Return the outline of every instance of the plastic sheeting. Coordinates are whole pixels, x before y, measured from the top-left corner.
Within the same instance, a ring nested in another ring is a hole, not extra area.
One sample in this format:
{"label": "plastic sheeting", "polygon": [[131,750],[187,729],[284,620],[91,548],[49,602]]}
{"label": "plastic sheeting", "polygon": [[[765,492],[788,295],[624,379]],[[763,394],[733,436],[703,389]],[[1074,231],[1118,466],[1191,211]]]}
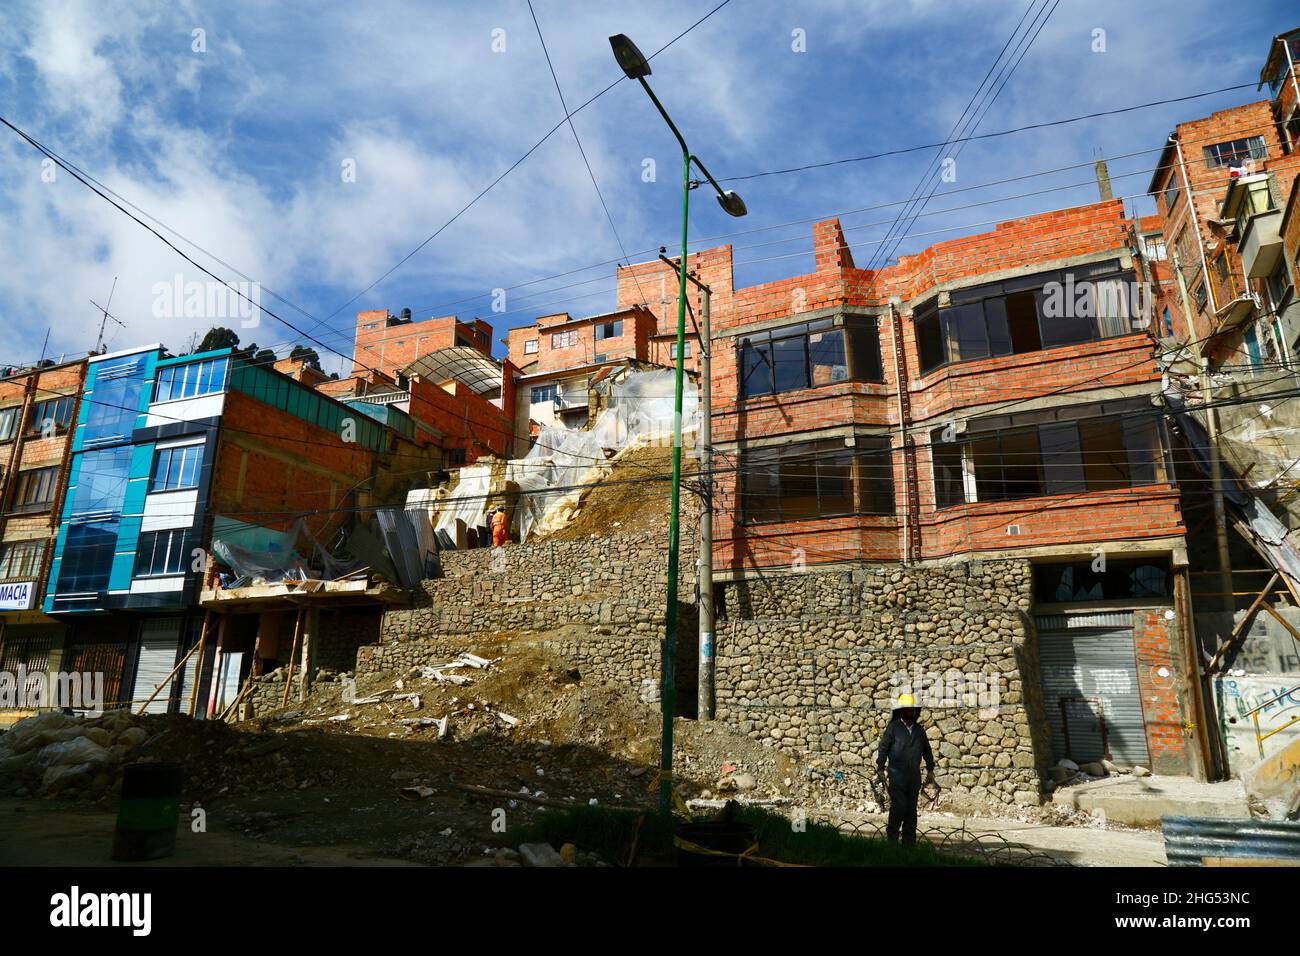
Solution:
{"label": "plastic sheeting", "polygon": [[289,580],[300,581],[315,578],[330,580],[343,576],[360,565],[356,560],[332,556],[310,532],[301,518],[286,531],[279,532],[259,526],[245,525],[219,516],[214,524],[212,549],[217,558],[233,570],[237,578],[246,578],[257,583],[277,583]]}

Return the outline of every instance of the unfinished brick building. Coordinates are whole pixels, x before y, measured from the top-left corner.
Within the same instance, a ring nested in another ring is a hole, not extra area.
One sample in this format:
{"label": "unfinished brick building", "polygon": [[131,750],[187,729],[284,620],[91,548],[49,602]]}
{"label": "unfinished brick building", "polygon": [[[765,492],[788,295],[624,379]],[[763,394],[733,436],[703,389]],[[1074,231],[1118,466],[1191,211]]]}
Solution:
{"label": "unfinished brick building", "polygon": [[[712,289],[715,575],[724,585],[717,651],[719,716],[844,772],[871,756],[860,749],[889,711],[888,676],[899,669],[981,659],[1014,681],[1003,736],[1035,747],[984,753],[966,705],[941,714],[950,783],[1025,800],[1033,777],[1062,755],[1188,773],[1200,743],[1183,729],[1195,707],[1183,518],[1159,391],[1148,282],[1159,231],[1127,217],[1118,200],[1004,222],[991,232],[942,242],[882,270],[858,270],[837,219],[815,224],[813,273],[735,289],[728,246],[693,254],[689,266]],[[795,668],[823,694],[770,693],[787,668]],[[970,623],[953,629],[943,609],[961,605],[965,587]],[[633,267],[644,283],[668,271],[661,263]],[[1009,606],[994,583],[999,574],[1016,582]],[[620,296],[637,296],[620,274]]]}

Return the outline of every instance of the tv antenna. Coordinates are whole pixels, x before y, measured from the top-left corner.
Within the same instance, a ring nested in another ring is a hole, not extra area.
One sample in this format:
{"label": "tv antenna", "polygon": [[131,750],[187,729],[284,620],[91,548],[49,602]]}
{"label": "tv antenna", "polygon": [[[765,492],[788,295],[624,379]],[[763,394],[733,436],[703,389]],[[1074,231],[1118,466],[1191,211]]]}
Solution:
{"label": "tv antenna", "polygon": [[107,305],[101,306],[92,299],[88,300],[103,313],[95,350],[96,354],[102,354],[104,350],[104,333],[107,321],[111,319],[122,328],[126,328],[126,324],[108,311],[115,289],[117,277],[114,278]]}

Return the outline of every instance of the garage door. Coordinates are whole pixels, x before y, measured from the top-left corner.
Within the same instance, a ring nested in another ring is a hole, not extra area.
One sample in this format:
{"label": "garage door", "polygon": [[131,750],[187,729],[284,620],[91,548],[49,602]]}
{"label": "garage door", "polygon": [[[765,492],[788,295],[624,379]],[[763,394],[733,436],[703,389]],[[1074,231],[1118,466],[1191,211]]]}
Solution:
{"label": "garage door", "polygon": [[[154,693],[155,689],[171,675],[176,666],[181,624],[181,618],[166,618],[147,622],[141,626],[140,646],[132,698],[134,702],[133,707],[137,711]],[[166,713],[172,704],[174,679],[156,694],[145,710],[151,713]]]}
{"label": "garage door", "polygon": [[1120,766],[1149,765],[1136,664],[1131,614],[1110,613],[1085,615],[1050,615],[1038,617],[1038,640],[1045,709],[1052,736],[1054,760],[1067,757],[1078,762],[1096,761],[1106,756]]}

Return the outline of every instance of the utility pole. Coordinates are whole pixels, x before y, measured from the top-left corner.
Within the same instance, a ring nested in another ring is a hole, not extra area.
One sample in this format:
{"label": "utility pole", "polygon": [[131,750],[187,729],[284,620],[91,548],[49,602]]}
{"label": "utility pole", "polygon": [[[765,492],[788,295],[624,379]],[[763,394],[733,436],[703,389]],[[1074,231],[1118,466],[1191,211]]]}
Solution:
{"label": "utility pole", "polygon": [[1217,421],[1217,417],[1212,404],[1211,383],[1208,359],[1203,357],[1201,375],[1202,399],[1206,417],[1214,513],[1220,574],[1220,585],[1224,608],[1229,615],[1228,626],[1232,624],[1231,618],[1234,608],[1231,563],[1227,533]]}
{"label": "utility pole", "polygon": [[[713,491],[711,433],[711,288],[689,272],[686,277],[702,294],[700,326],[697,330],[700,352],[700,422],[698,431],[699,469],[701,481],[699,528],[699,552],[697,564],[698,619],[697,719],[712,720],[714,716],[714,665],[715,651],[712,552],[713,541],[712,518]],[[660,259],[676,269],[678,265],[661,252]]]}

